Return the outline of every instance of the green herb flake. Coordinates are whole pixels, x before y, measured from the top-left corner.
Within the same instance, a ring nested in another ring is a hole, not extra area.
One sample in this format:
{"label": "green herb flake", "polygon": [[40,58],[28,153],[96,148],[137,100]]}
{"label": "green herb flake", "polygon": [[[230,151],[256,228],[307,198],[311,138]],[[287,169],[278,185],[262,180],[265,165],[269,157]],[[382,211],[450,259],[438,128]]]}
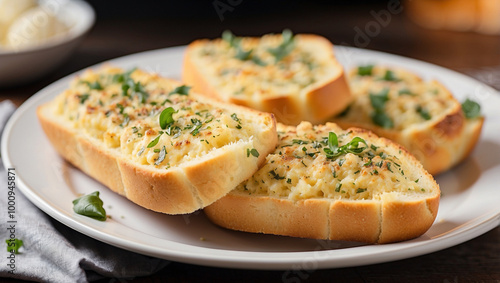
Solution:
{"label": "green herb flake", "polygon": [[286,182],[289,184],[293,183],[292,182],[292,181],[289,177]]}
{"label": "green herb flake", "polygon": [[342,186],[342,183],[337,183],[335,187],[335,192],[339,192]]}
{"label": "green herb flake", "polygon": [[357,194],[360,193],[366,192],[368,190],[365,188],[358,188],[356,191]]}
{"label": "green herb flake", "polygon": [[86,100],[89,100],[87,99],[91,96],[88,94],[82,94],[77,96],[80,102],[80,104],[84,104]]}
{"label": "green herb flake", "polygon": [[279,180],[285,179],[285,177],[283,176],[279,176],[279,174],[277,174],[274,170],[270,170],[272,171],[269,171],[269,173],[274,179]]}
{"label": "green herb flake", "polygon": [[91,90],[102,90],[104,89],[101,84],[97,81],[93,82],[85,82]]}
{"label": "green herb flake", "polygon": [[425,120],[430,120],[431,118],[431,116],[428,111],[419,105],[418,107],[417,105],[416,112],[420,114],[421,117]]}
{"label": "green herb flake", "polygon": [[247,51],[243,50],[244,49],[240,46],[238,46],[237,51],[235,57],[237,59],[242,60],[240,61],[245,61],[250,59],[252,58],[251,54],[252,56],[253,49],[251,49]]}
{"label": "green herb flake", "polygon": [[366,65],[364,66],[359,66],[358,69],[358,75],[361,76],[371,76],[373,71],[374,66],[372,65]]}
{"label": "green herb flake", "polygon": [[407,88],[403,88],[399,90],[398,93],[400,96],[403,95],[415,96],[417,95],[413,93]]}
{"label": "green herb flake", "polygon": [[255,157],[259,157],[260,154],[259,153],[255,148],[253,148],[250,150],[250,154]]}
{"label": "green herb flake", "polygon": [[174,122],[173,114],[179,112],[170,107],[166,108],[161,112],[161,113],[159,117],[159,122],[160,126],[162,129],[166,129],[167,127],[168,126],[173,124]]}
{"label": "green herb flake", "polygon": [[464,114],[467,119],[472,119],[480,116],[481,115],[480,111],[481,109],[480,105],[476,102],[472,100],[468,99],[466,99],[462,104],[462,110]]}
{"label": "green herb flake", "polygon": [[382,78],[383,80],[388,81],[397,81],[399,80],[395,75],[393,71],[389,70],[387,70]]}
{"label": "green herb flake", "polygon": [[106,212],[103,206],[103,201],[99,197],[99,191],[95,191],[95,192],[88,194],[73,200],[73,209],[75,213],[82,215],[101,221],[106,221]]}
{"label": "green herb flake", "polygon": [[160,132],[160,135],[159,135],[147,145],[147,148],[151,148],[157,145],[161,136],[163,133],[164,132]]}
{"label": "green herb flake", "polygon": [[282,36],[283,40],[281,44],[275,48],[270,48],[269,47],[268,52],[275,57],[275,61],[278,62],[282,60],[285,57],[293,50],[294,46],[294,36],[293,34],[290,30],[286,29],[282,32]]}
{"label": "green herb flake", "polygon": [[167,147],[163,146],[159,154],[158,158],[154,163],[154,165],[159,165],[163,162],[165,158],[167,153],[166,148]]}
{"label": "green herb flake", "polygon": [[377,111],[384,111],[385,105],[386,103],[389,99],[389,88],[385,88],[380,91],[381,92],[375,93],[370,93],[369,96],[372,107]]}
{"label": "green herb flake", "polygon": [[181,95],[189,95],[189,92],[191,88],[190,86],[182,85],[175,88],[175,89],[168,93],[168,96],[176,94]]}
{"label": "green herb flake", "polygon": [[394,124],[391,118],[384,113],[382,112],[375,112],[371,114],[371,116],[373,123],[383,128],[393,128],[394,126]]}
{"label": "green herb flake", "polygon": [[241,39],[241,38],[235,36],[231,31],[227,30],[225,30],[222,34],[222,39],[227,42],[230,46],[234,48],[239,46]]}
{"label": "green herb flake", "polygon": [[12,253],[19,254],[19,250],[23,245],[24,244],[22,240],[15,238],[13,239],[8,239],[5,241],[7,245],[7,252]]}
{"label": "green herb flake", "polygon": [[[328,158],[332,158],[340,156],[340,155],[350,153],[358,155],[362,153],[368,146],[365,140],[359,137],[355,137],[348,143],[344,145],[340,146],[339,145],[338,139],[337,135],[333,132],[329,132],[328,141],[328,148],[323,149],[327,157]],[[358,147],[360,143],[366,145],[362,147]]]}

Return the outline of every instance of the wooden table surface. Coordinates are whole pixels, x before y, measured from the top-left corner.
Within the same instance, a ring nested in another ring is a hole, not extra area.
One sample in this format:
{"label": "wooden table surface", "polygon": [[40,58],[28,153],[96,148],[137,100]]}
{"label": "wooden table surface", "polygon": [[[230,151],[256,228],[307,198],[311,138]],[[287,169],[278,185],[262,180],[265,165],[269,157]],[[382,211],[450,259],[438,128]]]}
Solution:
{"label": "wooden table surface", "polygon": [[[98,16],[96,24],[72,57],[55,72],[34,83],[0,90],[0,101],[9,99],[19,105],[40,89],[60,78],[78,70],[109,59],[142,51],[187,44],[197,38],[211,38],[219,36],[223,30],[228,29],[239,35],[258,35],[269,32],[279,32],[285,28],[290,28],[296,33],[308,32],[323,35],[336,44],[355,46],[397,54],[433,63],[462,72],[500,66],[500,36],[491,36],[468,33],[426,30],[415,25],[406,17],[404,9],[401,13],[392,14],[385,27],[381,25],[378,33],[361,43],[356,32],[377,20],[373,14],[388,8],[384,2],[364,6],[296,3],[284,10],[275,4],[261,11],[242,2],[223,13],[224,21],[220,19],[213,5],[215,1],[203,8],[197,8],[195,17],[186,12],[180,15],[171,12],[162,17],[160,12],[150,17],[117,16],[108,11],[97,10]],[[457,246],[422,256],[398,261],[366,266],[300,272],[244,270],[205,267],[178,263],[172,263],[156,274],[149,277],[129,279],[123,281],[106,279],[98,282],[202,282],[315,282],[319,281],[362,282],[500,282],[500,226],[483,235]],[[205,13],[200,13],[204,8],[213,9]]]}

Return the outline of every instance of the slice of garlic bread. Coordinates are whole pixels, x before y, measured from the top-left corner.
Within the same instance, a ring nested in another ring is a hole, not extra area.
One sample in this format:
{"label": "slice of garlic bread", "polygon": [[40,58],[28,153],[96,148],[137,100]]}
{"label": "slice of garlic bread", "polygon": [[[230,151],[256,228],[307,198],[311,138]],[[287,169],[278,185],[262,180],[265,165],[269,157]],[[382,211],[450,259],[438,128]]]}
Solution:
{"label": "slice of garlic bread", "polygon": [[320,36],[308,34],[292,35],[291,31],[284,31],[282,35],[268,34],[260,38],[252,37],[236,37],[227,31],[222,38],[213,40],[197,40],[188,46],[185,56],[182,78],[186,84],[193,85],[195,91],[228,102],[275,114],[279,122],[296,125],[304,120],[319,123],[332,116],[341,112],[352,100],[342,67],[335,58],[332,44],[326,39]]}
{"label": "slice of garlic bread", "polygon": [[330,119],[342,127],[359,127],[371,130],[380,136],[386,137],[406,147],[424,166],[433,175],[443,172],[457,164],[469,155],[478,140],[482,127],[484,118],[479,115],[464,115],[461,105],[443,85],[436,81],[426,82],[416,75],[403,69],[369,65],[359,67],[352,70],[349,75],[349,81],[354,101],[342,114]]}
{"label": "slice of garlic bread", "polygon": [[275,121],[272,114],[263,113],[238,106],[224,104],[190,92],[188,87],[177,82],[138,70],[127,71],[109,67],[95,72],[90,70],[75,79],[69,88],[53,100],[39,107],[37,114],[45,133],[59,154],[76,166],[111,189],[143,207],[156,211],[171,214],[189,213],[206,206],[223,196],[256,171],[268,153],[274,150],[277,140]]}
{"label": "slice of garlic bread", "polygon": [[314,126],[307,122],[303,122],[296,127],[278,124],[279,141],[276,150],[266,157],[266,162],[252,177],[241,184],[226,196],[203,210],[214,223],[230,229],[251,232],[310,238],[381,243],[400,241],[418,237],[427,231],[434,221],[438,210],[440,195],[439,187],[433,178],[414,157],[398,145],[384,138],[380,138],[368,131],[355,128],[344,130],[332,123]]}

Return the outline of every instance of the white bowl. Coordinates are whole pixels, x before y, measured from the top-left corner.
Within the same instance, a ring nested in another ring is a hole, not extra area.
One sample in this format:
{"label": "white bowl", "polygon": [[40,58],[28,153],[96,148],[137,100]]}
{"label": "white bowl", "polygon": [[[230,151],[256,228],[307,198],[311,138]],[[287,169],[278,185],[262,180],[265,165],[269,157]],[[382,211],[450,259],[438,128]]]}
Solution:
{"label": "white bowl", "polygon": [[94,11],[90,5],[83,1],[77,0],[71,0],[69,1],[57,1],[58,8],[57,16],[71,27],[66,34],[59,38],[47,41],[46,43],[32,47],[15,50],[4,50],[0,49],[0,87],[12,86],[33,81],[49,73],[54,70],[59,66],[69,57],[92,26],[95,20],[95,15]]}

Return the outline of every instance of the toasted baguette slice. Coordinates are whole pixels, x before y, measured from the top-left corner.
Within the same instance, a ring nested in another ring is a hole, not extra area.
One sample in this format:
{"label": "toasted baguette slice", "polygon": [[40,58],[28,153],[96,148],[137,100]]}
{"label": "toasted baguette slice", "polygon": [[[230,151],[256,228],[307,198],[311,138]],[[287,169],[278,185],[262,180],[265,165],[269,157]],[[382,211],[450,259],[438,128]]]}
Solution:
{"label": "toasted baguette slice", "polygon": [[[230,229],[251,232],[310,238],[366,242],[371,243],[385,243],[405,240],[417,237],[425,233],[434,221],[437,214],[440,196],[439,187],[431,175],[427,173],[420,163],[402,147],[386,139],[378,137],[368,131],[355,128],[344,130],[332,123],[314,126],[307,122],[303,122],[296,127],[278,124],[279,142],[275,151],[266,157],[266,162],[250,179],[244,182],[226,196],[203,210],[214,223]],[[341,151],[335,151],[334,139],[329,132],[336,134]],[[331,157],[326,156],[331,148]]]}
{"label": "toasted baguette slice", "polygon": [[341,112],[352,100],[342,67],[335,58],[332,44],[326,39],[317,35],[301,34],[292,37],[291,33],[285,31],[282,35],[265,35],[260,38],[245,37],[237,38],[225,34],[224,39],[206,40],[197,40],[189,45],[185,54],[182,79],[200,93],[228,102],[275,114],[279,122],[296,125],[303,120],[319,123],[332,116]]}
{"label": "toasted baguette slice", "polygon": [[139,205],[152,210],[169,214],[189,213],[206,206],[223,196],[254,173],[270,151],[274,150],[277,140],[275,121],[272,114],[262,113],[242,107],[225,104],[191,93],[187,95],[188,89],[177,82],[138,70],[128,72],[115,68],[106,68],[98,72],[88,71],[73,81],[71,87],[52,101],[39,107],[37,114],[47,136],[57,151],[67,160],[114,191],[125,196]]}
{"label": "toasted baguette slice", "polygon": [[388,138],[404,146],[421,162],[428,172],[434,175],[443,172],[460,162],[469,155],[479,138],[484,120],[481,116],[469,119],[464,116],[461,105],[443,85],[436,81],[423,82],[421,78],[410,72],[400,69],[375,66],[364,66],[351,70],[349,80],[354,99],[353,103],[340,115],[330,120],[344,128],[357,127],[368,129],[380,136]]}

